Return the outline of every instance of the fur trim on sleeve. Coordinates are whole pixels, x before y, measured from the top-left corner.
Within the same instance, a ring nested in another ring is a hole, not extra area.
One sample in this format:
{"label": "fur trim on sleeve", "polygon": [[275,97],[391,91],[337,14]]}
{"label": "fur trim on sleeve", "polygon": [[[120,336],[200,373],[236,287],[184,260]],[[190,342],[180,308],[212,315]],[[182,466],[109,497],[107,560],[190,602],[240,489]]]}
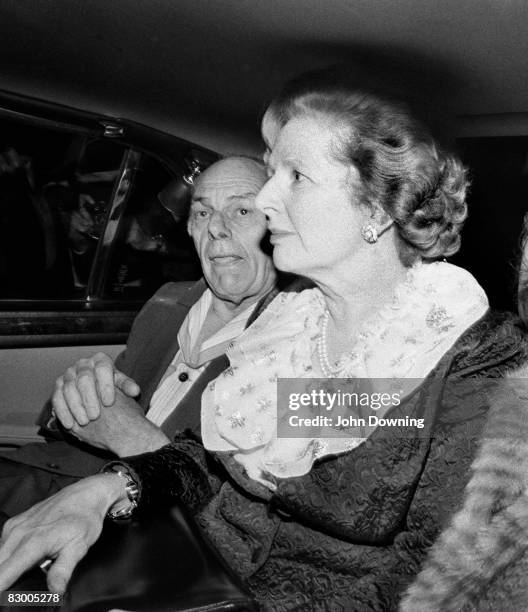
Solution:
{"label": "fur trim on sleeve", "polygon": [[144,454],[126,458],[122,462],[132,469],[140,485],[140,509],[144,511],[171,506],[179,502],[192,512],[197,512],[209,501],[213,494],[211,483],[205,470],[192,454],[194,442],[190,440],[167,445],[154,452]]}
{"label": "fur trim on sleeve", "polygon": [[[519,560],[528,550],[528,364],[499,381],[491,396],[490,410],[480,449],[472,466],[473,475],[466,488],[464,503],[433,547],[422,570],[403,598],[400,608],[401,612],[456,612],[487,609],[488,599],[501,599],[501,574]],[[525,589],[528,603],[528,586],[524,587],[524,570],[518,586]],[[506,603],[511,593],[505,593],[504,600]]]}

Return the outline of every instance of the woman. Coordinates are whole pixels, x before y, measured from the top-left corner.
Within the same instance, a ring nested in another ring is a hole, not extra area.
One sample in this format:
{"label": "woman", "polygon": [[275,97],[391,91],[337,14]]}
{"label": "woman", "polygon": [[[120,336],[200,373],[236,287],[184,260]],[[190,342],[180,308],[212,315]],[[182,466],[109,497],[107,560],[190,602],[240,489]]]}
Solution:
{"label": "woman", "polygon": [[[464,169],[455,158],[440,152],[429,135],[398,106],[334,85],[292,87],[268,109],[263,123],[270,177],[256,204],[269,216],[276,267],[311,278],[316,288],[281,294],[235,344],[229,354],[231,367],[210,386],[202,398],[202,443],[183,436],[161,450],[109,466],[118,472],[91,477],[7,523],[4,547],[0,552],[0,589],[26,566],[46,555],[57,557],[47,577],[53,588],[63,590],[71,568],[98,535],[106,512],[126,513],[136,505],[184,503],[193,512],[229,565],[243,578],[264,610],[391,610],[397,607],[401,591],[418,571],[423,556],[461,496],[487,405],[480,383],[523,362],[527,356],[519,325],[512,317],[490,314],[483,291],[469,273],[439,260],[457,251],[466,210],[465,197],[467,182]],[[288,427],[288,406],[275,405],[277,377],[367,380],[375,392],[378,378],[403,387],[401,401],[376,412],[394,421],[395,428],[310,426],[297,438]],[[419,432],[400,423],[423,422]],[[276,418],[285,438],[276,436]]]}

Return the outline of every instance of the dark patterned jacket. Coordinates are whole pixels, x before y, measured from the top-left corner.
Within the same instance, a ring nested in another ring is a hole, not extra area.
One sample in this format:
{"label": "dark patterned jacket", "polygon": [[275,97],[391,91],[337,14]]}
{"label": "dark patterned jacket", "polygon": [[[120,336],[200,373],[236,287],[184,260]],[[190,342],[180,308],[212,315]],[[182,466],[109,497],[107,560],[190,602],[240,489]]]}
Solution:
{"label": "dark patterned jacket", "polygon": [[192,436],[182,437],[159,451],[128,459],[142,484],[141,505],[183,503],[195,513],[203,529],[231,567],[244,579],[264,610],[353,610],[396,610],[402,593],[419,570],[427,551],[460,502],[489,404],[489,390],[505,372],[525,362],[528,351],[520,322],[511,315],[489,313],[462,336],[426,379],[400,406],[394,406],[386,416],[424,418],[425,426],[419,438],[397,429],[390,435],[378,428],[366,442],[346,454],[319,459],[307,475],[279,480],[274,493],[246,477],[240,465],[228,454],[209,455]]}

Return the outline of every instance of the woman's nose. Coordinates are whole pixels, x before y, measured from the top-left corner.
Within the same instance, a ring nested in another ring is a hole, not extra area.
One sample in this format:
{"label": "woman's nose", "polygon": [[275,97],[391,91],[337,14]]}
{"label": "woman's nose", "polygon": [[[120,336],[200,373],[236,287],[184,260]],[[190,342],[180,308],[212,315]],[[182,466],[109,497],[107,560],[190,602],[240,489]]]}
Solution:
{"label": "woman's nose", "polygon": [[271,177],[264,185],[256,196],[255,203],[256,207],[267,216],[269,216],[270,212],[276,211],[278,207],[277,195],[273,177]]}
{"label": "woman's nose", "polygon": [[231,231],[227,224],[223,214],[219,212],[214,212],[211,217],[209,223],[208,228],[208,232],[211,238],[215,239],[230,238],[231,236]]}

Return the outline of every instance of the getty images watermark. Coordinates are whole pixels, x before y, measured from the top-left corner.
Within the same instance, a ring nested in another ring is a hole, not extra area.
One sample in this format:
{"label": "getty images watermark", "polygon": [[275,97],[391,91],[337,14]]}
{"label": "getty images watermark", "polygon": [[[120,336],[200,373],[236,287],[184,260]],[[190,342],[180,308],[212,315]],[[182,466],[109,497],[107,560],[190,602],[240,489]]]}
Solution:
{"label": "getty images watermark", "polygon": [[[479,434],[489,407],[494,405],[494,397],[500,385],[502,397],[507,387],[511,387],[512,397],[517,397],[520,388],[523,394],[528,393],[528,384],[525,379],[473,378],[469,376],[446,377],[441,372],[426,379],[278,379],[277,392],[277,438],[323,438],[346,437],[365,438],[374,433],[375,437],[386,436],[401,438],[432,438],[441,430],[445,432],[456,426],[457,436],[466,436],[473,439]],[[494,437],[499,434],[488,427],[484,432],[485,437]],[[517,428],[521,438],[525,439],[525,429]],[[515,435],[515,431],[508,431],[510,437]]]}
{"label": "getty images watermark", "polygon": [[422,431],[425,436],[427,429],[427,415],[417,414],[422,408],[422,403],[405,401],[424,381],[415,379],[278,379],[278,400],[277,437],[282,438],[366,437],[376,429],[390,430],[400,436],[418,437]]}

